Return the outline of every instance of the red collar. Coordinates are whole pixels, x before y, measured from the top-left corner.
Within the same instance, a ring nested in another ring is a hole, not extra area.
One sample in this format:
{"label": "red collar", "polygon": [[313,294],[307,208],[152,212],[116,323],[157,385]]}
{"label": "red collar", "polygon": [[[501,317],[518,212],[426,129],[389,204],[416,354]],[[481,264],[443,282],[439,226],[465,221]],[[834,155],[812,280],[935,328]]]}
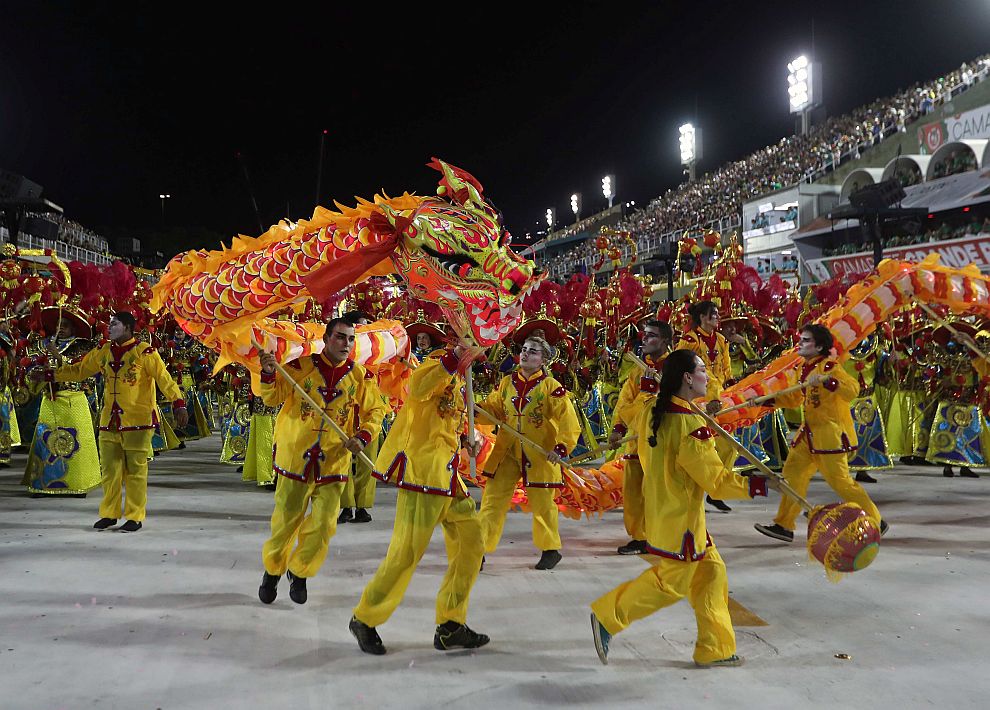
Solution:
{"label": "red collar", "polygon": [[137,345],[138,341],[132,338],[119,345],[112,342],[111,341],[110,350],[114,360],[120,360],[121,356]]}
{"label": "red collar", "polygon": [[820,355],[805,362],[802,365],[800,377],[800,382],[805,382],[809,376],[817,366],[820,363],[826,359],[825,356]]}
{"label": "red collar", "polygon": [[311,356],[314,364],[324,379],[328,388],[335,388],[338,382],[352,370],[355,364],[353,360],[347,359],[335,367],[323,354]]}
{"label": "red collar", "polygon": [[706,346],[708,351],[709,365],[713,364],[715,362],[717,355],[718,334],[715,330],[710,334],[706,334],[701,327],[694,328],[694,330],[700,342]]}
{"label": "red collar", "polygon": [[665,411],[666,413],[687,414],[691,414],[695,413],[689,407],[688,402],[676,396],[673,396]]}

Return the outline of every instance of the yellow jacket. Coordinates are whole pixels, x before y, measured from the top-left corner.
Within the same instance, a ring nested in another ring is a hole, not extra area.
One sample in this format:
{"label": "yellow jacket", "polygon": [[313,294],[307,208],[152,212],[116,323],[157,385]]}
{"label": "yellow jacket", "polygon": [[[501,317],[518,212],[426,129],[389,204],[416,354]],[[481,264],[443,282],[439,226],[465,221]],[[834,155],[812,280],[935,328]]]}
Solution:
{"label": "yellow jacket", "polygon": [[720,397],[726,381],[732,377],[732,370],[728,342],[722,334],[717,332],[709,334],[699,327],[685,332],[678,343],[676,349],[688,349],[694,352],[705,362],[709,379],[706,394],[706,400],[710,401]]}
{"label": "yellow jacket", "polygon": [[412,374],[408,384],[408,397],[388,433],[377,460],[375,476],[385,482],[393,480],[398,487],[419,492],[446,496],[467,495],[467,490],[456,470],[466,414],[463,378],[456,374],[457,359],[450,352],[438,357],[430,357],[423,361]]}
{"label": "yellow jacket", "polygon": [[55,382],[79,381],[102,372],[105,384],[100,423],[100,431],[119,432],[150,430],[154,428],[153,413],[156,407],[156,386],[176,408],[185,406],[179,387],[168,373],[165,365],[156,349],[133,338],[120,345],[109,343],[91,351],[77,363],[60,367],[54,373]]}
{"label": "yellow jacket", "polygon": [[858,444],[849,404],[859,395],[860,386],[836,360],[820,356],[798,364],[787,373],[787,386],[805,382],[815,373],[826,374],[830,377],[822,384],[776,397],[774,407],[795,408],[803,405],[803,422],[794,443],[800,442],[806,436],[811,453],[826,454],[843,454],[856,450]]}
{"label": "yellow jacket", "polygon": [[692,411],[686,401],[675,396],[660,422],[657,434],[657,447],[651,447],[649,441],[652,431],[652,409],[642,412],[638,427],[643,434],[638,441],[638,451],[644,474],[643,478],[647,548],[648,553],[676,560],[695,561],[702,559],[711,541],[707,530],[704,503],[706,494],[719,499],[740,499],[767,495],[766,479],[759,476],[743,477],[726,468],[719,458],[715,448],[716,435],[706,427],[704,419]]}
{"label": "yellow jacket", "polygon": [[[654,378],[647,378],[642,376],[643,372],[639,367],[635,367],[630,373],[623,385],[616,403],[613,430],[624,436],[632,429],[633,433],[637,433],[636,427],[643,410],[651,406],[659,386],[659,381]],[[644,357],[644,362],[659,371],[662,367],[666,357],[665,355],[655,359],[650,356]],[[636,451],[636,441],[626,444],[627,453],[625,458],[638,458]]]}
{"label": "yellow jacket", "polygon": [[[281,374],[274,372],[260,377],[260,393],[265,404],[270,407],[282,406],[275,423],[274,434],[275,447],[274,468],[278,474],[299,481],[314,480],[317,485],[348,480],[352,458],[340,437]],[[323,354],[300,358],[288,364],[286,370],[295,382],[300,385],[349,436],[359,436],[367,445],[379,433],[386,409],[372,375],[349,359],[335,367]]]}
{"label": "yellow jacket", "polygon": [[[561,384],[541,370],[528,378],[519,370],[502,378],[498,386],[483,402],[482,407],[548,451],[553,450],[563,457],[574,448],[580,435],[580,424],[567,391]],[[523,446],[519,440],[505,432],[500,431],[486,464],[485,476],[493,477],[499,466],[506,459],[516,462],[527,487],[563,488],[562,466],[552,464],[544,457]]]}

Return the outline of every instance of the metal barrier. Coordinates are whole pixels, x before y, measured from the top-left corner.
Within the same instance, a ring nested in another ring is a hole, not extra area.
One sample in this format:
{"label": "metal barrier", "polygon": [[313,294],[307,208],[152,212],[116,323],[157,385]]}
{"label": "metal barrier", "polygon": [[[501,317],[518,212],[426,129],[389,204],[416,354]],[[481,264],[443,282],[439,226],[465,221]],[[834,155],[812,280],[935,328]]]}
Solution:
{"label": "metal barrier", "polygon": [[63,261],[77,261],[104,265],[108,265],[117,259],[111,256],[63,242],[43,239],[29,234],[21,233],[18,240],[20,247],[28,249],[50,249]]}

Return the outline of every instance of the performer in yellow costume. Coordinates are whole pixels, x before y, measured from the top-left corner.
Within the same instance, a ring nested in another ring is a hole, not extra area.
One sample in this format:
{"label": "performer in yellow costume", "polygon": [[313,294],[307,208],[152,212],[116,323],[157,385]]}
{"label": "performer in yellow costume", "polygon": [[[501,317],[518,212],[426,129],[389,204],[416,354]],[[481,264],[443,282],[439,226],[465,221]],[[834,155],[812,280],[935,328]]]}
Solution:
{"label": "performer in yellow costume", "polygon": [[100,425],[99,445],[104,496],[100,506],[100,518],[93,526],[98,529],[104,529],[116,524],[123,505],[125,522],[118,530],[125,532],[139,531],[146,516],[148,459],[154,427],[152,417],[156,404],[155,398],[156,386],[172,401],[177,421],[184,425],[189,419],[179,387],[168,374],[164,363],[156,350],[134,338],[135,318],[130,312],[118,312],[110,319],[109,332],[111,342],[91,351],[78,363],[59,367],[53,375],[57,382],[80,381],[101,372],[105,382]]}
{"label": "performer in yellow costume", "polygon": [[349,437],[345,442],[282,374],[276,374],[274,354],[261,352],[262,373],[260,391],[265,404],[270,407],[282,405],[275,424],[274,470],[281,478],[276,489],[270,539],[264,543],[262,556],[265,570],[259,592],[259,599],[268,605],[276,599],[279,578],[287,571],[290,582],[290,598],[299,605],[307,601],[306,579],[316,574],[326,557],[330,539],[335,533],[342,489],[351,469],[351,454],[362,451],[379,431],[385,412],[377,386],[365,369],[348,358],[355,340],[354,326],[337,317],[327,323],[323,354],[301,358],[289,364],[286,371],[293,379]]}
{"label": "performer in yellow costume", "polygon": [[522,477],[533,516],[533,542],[542,553],[536,569],[551,570],[561,559],[557,509],[554,500],[556,490],[563,488],[561,459],[576,446],[580,433],[580,424],[566,389],[544,370],[544,362],[553,358],[554,351],[544,338],[530,337],[525,341],[521,350],[518,370],[502,379],[482,405],[486,410],[550,452],[545,458],[524,447],[518,439],[500,431],[486,464],[485,476],[490,478],[484,489],[480,512],[485,539],[485,552],[494,552],[501,537],[510,502],[518,480]]}
{"label": "performer in yellow costume", "polygon": [[[705,364],[708,374],[708,382],[705,396],[708,414],[715,414],[721,406],[718,400],[726,383],[732,376],[731,358],[727,338],[718,332],[720,316],[718,308],[713,301],[705,300],[692,304],[688,310],[694,327],[683,334],[676,348],[690,350],[699,356]],[[719,439],[716,445],[721,458],[730,466],[733,462],[737,454],[729,443]],[[722,512],[730,512],[732,508],[719,499],[708,497],[705,501]]]}
{"label": "performer in yellow costume", "polygon": [[[645,372],[635,368],[624,383],[617,402],[613,430],[609,438],[609,446],[614,448],[618,441],[636,431],[635,426],[644,410],[649,408],[655,398],[659,382],[658,375],[673,338],[672,329],[668,324],[658,320],[648,320],[642,328],[641,335],[643,360],[651,368]],[[643,554],[646,548],[645,519],[645,503],[643,485],[643,471],[637,452],[637,442],[633,441],[626,445],[623,474],[623,517],[626,530],[631,540],[618,548],[617,552],[622,555]]]}
{"label": "performer in yellow costume", "polygon": [[[378,459],[376,477],[393,482],[399,487],[393,533],[386,556],[364,591],[349,626],[363,652],[379,655],[387,652],[375,628],[388,620],[402,599],[413,574],[427,548],[437,524],[443,528],[449,564],[437,597],[434,647],[439,650],[480,647],[488,643],[489,637],[472,631],[466,624],[468,601],[484,553],[481,525],[475,505],[458,473],[457,462],[465,431],[465,406],[464,379],[457,369],[463,347],[425,360],[410,377],[408,397],[390,431]],[[477,454],[477,444],[472,442],[472,450]]]}
{"label": "performer in yellow costume", "polygon": [[633,622],[687,597],[695,611],[698,632],[693,661],[701,667],[741,665],[728,609],[728,588],[725,566],[707,530],[704,503],[706,493],[725,498],[750,498],[767,493],[768,480],[758,476],[744,478],[725,466],[715,450],[713,432],[705,426],[705,420],[689,408],[689,401],[705,396],[708,379],[705,363],[695,353],[684,349],[672,352],[664,362],[659,390],[653,407],[644,410],[638,424],[638,451],[644,472],[647,551],[652,566],[636,578],[620,585],[592,603],[591,623],[597,652],[603,664],[607,664],[610,637],[628,627]]}
{"label": "performer in yellow costume", "polygon": [[[856,450],[858,444],[849,405],[859,394],[860,386],[829,353],[833,346],[833,335],[823,325],[813,324],[802,328],[797,352],[805,360],[788,374],[788,387],[803,382],[807,388],[776,397],[774,407],[802,407],[803,422],[785,462],[782,475],[801,497],[805,496],[811,478],[817,469],[843,501],[856,503],[880,526],[881,534],[886,532],[887,524],[881,520],[879,511],[866,492],[849,474],[848,453]],[[756,524],[755,528],[764,535],[787,542],[793,541],[795,521],[801,510],[800,505],[790,497],[782,498],[775,520],[771,525]]]}
{"label": "performer in yellow costume", "polygon": [[[31,391],[41,388],[42,400],[22,482],[34,496],[61,495],[85,496],[86,492],[100,485],[101,477],[93,414],[84,384],[79,382],[65,383],[33,383]],[[52,365],[79,361],[93,346],[91,329],[83,313],[71,305],[42,308],[41,319],[46,332],[53,334],[52,338],[32,344],[31,350],[46,350]]]}

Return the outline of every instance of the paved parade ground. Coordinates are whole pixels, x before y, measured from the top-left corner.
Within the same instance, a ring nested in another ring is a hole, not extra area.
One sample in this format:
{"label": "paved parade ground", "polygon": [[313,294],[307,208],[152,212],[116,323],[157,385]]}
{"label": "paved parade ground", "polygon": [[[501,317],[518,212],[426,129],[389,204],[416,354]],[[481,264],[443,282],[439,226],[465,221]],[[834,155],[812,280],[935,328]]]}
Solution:
{"label": "paved parade ground", "polygon": [[[472,594],[469,625],[493,638],[482,650],[444,653],[432,649],[434,596],[446,566],[442,537],[438,531],[396,615],[379,629],[389,654],[379,657],[362,654],[347,629],[352,609],[387,547],[395,504],[395,489],[380,487],[373,523],[341,525],[303,607],[290,602],[284,578],[275,604],[264,607],[256,596],[262,572],[260,553],[272,509],[272,493],[242,482],[233,467],[218,464],[219,438],[215,436],[158,458],[151,467],[147,521],[140,533],[96,532],[98,490],[85,499],[29,498],[18,485],[25,457],[0,472],[0,668],[4,710],[63,708],[394,708],[639,707],[849,708],[986,707],[990,683],[986,665],[990,576],[990,476],[978,480],[942,477],[941,467],[898,467],[867,488],[892,527],[873,566],[834,585],[805,553],[803,529],[790,547],[762,537],[751,526],[771,520],[778,499],[734,503],[731,514],[709,513],[711,532],[726,563],[742,668],[702,670],[693,667],[694,618],[686,601],[638,623],[613,639],[608,667],[600,665],[591,639],[588,604],[598,596],[644,570],[645,560],[613,553],[626,539],[619,510],[593,520],[561,520],[564,560],[551,572],[536,571],[527,515],[510,513],[501,547],[487,561]],[[814,503],[831,502],[832,494],[819,478],[808,493]]]}

